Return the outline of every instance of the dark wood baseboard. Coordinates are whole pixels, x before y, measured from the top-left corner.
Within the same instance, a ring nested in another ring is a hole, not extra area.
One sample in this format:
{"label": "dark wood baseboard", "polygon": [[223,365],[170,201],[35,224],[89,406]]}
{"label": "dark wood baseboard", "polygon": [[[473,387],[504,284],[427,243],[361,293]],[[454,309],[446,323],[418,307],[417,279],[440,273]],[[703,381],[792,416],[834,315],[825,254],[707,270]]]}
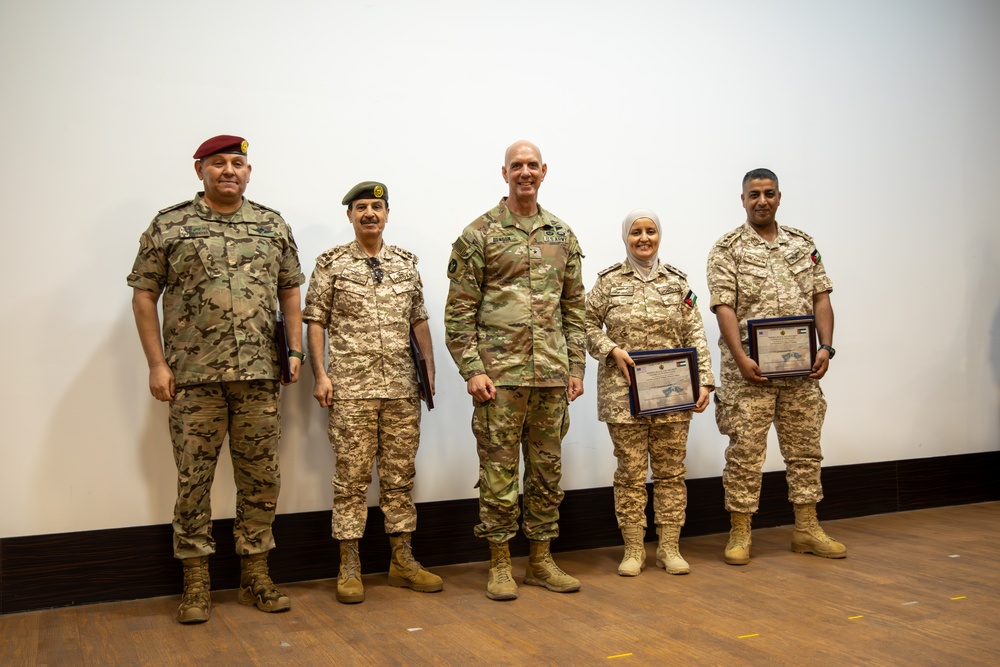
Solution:
{"label": "dark wood baseboard", "polygon": [[[181,569],[172,557],[172,526],[158,525],[0,539],[0,614],[55,607],[180,594]],[[826,520],[943,506],[1000,500],[1000,451],[823,468],[824,501],[820,504],[820,517]],[[330,536],[330,511],[278,515],[273,529],[278,545],[269,558],[272,577],[278,582],[302,581],[335,577],[339,563],[338,545]],[[478,502],[474,498],[418,504],[419,528],[413,539],[416,555],[427,567],[489,559],[485,543],[471,534],[478,519]],[[560,539],[553,543],[553,551],[593,549],[621,543],[614,515],[612,487],[568,491],[561,508]],[[725,532],[729,526],[724,506],[721,477],[687,480],[689,496],[684,537]],[[218,552],[210,561],[213,590],[237,587],[239,568],[230,519],[213,522]],[[755,516],[754,527],[768,527],[793,523],[783,471],[765,473],[759,514]],[[387,571],[389,552],[380,510],[372,508],[360,548],[364,573]],[[527,554],[527,542],[520,535],[510,543],[515,557]],[[650,505],[648,539],[656,539]]]}

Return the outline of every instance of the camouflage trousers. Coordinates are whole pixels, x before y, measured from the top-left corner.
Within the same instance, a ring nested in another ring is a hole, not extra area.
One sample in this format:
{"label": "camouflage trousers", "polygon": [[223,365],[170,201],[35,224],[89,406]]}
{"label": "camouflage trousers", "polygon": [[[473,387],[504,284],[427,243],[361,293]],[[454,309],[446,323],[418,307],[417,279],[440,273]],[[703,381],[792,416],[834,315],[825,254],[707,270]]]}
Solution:
{"label": "camouflage trousers", "polygon": [[272,528],[280,486],[278,448],[280,436],[279,383],[274,380],[255,380],[193,385],[178,388],[169,410],[169,424],[178,476],[178,491],[173,520],[175,557],[181,559],[210,555],[215,552],[215,542],[212,536],[210,492],[221,447],[227,432],[237,494],[234,533],[236,552],[242,556],[266,552],[274,547]]}
{"label": "camouflage trousers", "polygon": [[480,523],[474,529],[475,535],[496,542],[507,542],[518,530],[519,460],[522,450],[525,463],[523,532],[529,540],[550,541],[558,536],[559,506],[564,496],[561,486],[561,442],[569,427],[568,403],[565,387],[496,387],[496,399],[483,403],[475,402],[472,424],[480,462],[478,487],[480,494]]}
{"label": "camouflage trousers", "polygon": [[690,421],[679,421],[645,424],[607,423],[618,463],[613,482],[616,515],[619,527],[629,524],[647,525],[646,516],[647,495],[646,482],[649,467],[652,467],[654,521],[658,525],[671,524],[684,525],[687,499],[684,461]]}
{"label": "camouflage trousers", "polygon": [[729,437],[723,479],[726,509],[731,512],[755,513],[758,507],[768,434],[772,422],[776,427],[780,449],[785,462],[789,501],[795,504],[818,503],[823,497],[820,479],[821,453],[820,436],[827,405],[818,381],[807,378],[770,379],[765,386],[756,386],[744,380],[736,370],[736,378],[724,369],[722,385],[716,391],[716,417],[720,432]]}
{"label": "camouflage trousers", "polygon": [[332,481],[334,492],[332,519],[332,536],[339,540],[353,540],[363,538],[368,513],[367,493],[372,481],[373,462],[377,469],[379,481],[379,505],[385,517],[386,533],[412,532],[416,529],[417,515],[411,495],[415,477],[415,457],[418,449],[421,413],[419,398],[400,399],[373,399],[335,400],[330,409],[328,434],[336,456],[335,473]]}

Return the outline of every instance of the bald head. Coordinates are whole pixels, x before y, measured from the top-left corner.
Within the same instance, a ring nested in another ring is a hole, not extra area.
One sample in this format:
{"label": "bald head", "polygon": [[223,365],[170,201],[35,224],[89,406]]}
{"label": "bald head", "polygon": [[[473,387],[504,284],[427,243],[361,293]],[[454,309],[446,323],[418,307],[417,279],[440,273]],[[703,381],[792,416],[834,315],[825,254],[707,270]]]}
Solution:
{"label": "bald head", "polygon": [[513,154],[519,150],[517,149],[525,148],[533,151],[540,165],[543,163],[542,156],[539,148],[534,144],[525,140],[519,140],[508,147],[505,153],[504,162],[505,166],[509,166]]}
{"label": "bald head", "polygon": [[534,215],[537,211],[537,199],[538,189],[545,177],[547,170],[537,146],[527,141],[518,141],[511,145],[505,153],[505,163],[502,169],[502,176],[509,186],[508,206],[515,215],[526,216]]}

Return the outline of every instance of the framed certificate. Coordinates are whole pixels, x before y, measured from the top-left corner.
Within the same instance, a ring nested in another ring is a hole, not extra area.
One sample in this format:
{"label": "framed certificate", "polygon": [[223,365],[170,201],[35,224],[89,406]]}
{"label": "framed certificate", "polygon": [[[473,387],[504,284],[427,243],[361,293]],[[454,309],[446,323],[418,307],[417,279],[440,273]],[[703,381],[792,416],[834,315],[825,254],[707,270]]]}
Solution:
{"label": "framed certificate", "polygon": [[697,351],[691,347],[648,351],[629,351],[629,355],[636,364],[628,369],[630,382],[629,393],[630,410],[633,416],[640,416],[692,409],[696,404],[699,394]]}
{"label": "framed certificate", "polygon": [[817,350],[815,320],[813,315],[748,320],[747,325],[749,341],[750,357],[757,363],[763,376],[770,378],[805,376],[811,374]]}
{"label": "framed certificate", "polygon": [[427,366],[426,359],[420,347],[412,328],[409,333],[409,337],[411,349],[415,363],[418,386],[422,397],[426,403],[428,411],[434,408],[433,396],[430,390],[430,381]]}

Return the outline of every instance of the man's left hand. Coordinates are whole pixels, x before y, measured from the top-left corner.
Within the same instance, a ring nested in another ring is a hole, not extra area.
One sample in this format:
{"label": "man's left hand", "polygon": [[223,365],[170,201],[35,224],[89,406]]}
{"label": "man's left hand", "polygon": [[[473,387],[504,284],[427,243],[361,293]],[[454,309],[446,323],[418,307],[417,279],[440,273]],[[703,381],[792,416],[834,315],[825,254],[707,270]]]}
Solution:
{"label": "man's left hand", "polygon": [[830,359],[828,350],[821,349],[816,352],[816,359],[812,367],[812,373],[807,377],[815,379],[821,379],[825,375],[829,368]]}
{"label": "man's left hand", "polygon": [[290,382],[281,381],[282,385],[294,384],[298,381],[301,365],[301,360],[296,357],[289,357],[289,367],[291,379]]}

